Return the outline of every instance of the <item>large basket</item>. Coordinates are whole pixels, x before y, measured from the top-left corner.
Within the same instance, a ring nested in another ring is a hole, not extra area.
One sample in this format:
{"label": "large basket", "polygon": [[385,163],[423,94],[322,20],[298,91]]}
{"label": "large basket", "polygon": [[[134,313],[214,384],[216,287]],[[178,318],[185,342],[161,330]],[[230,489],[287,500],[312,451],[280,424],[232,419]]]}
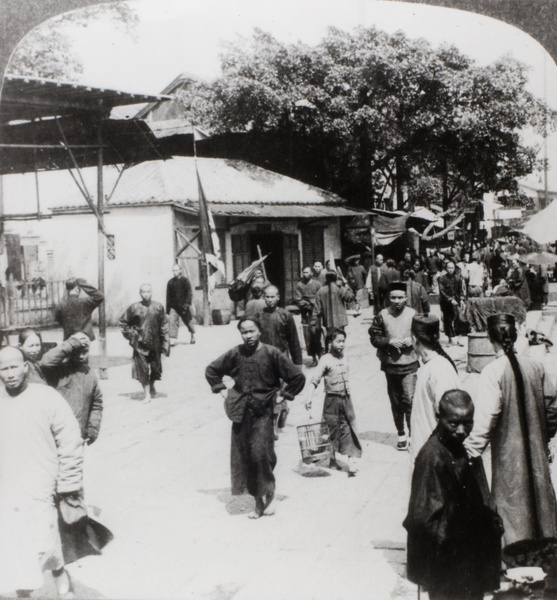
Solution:
{"label": "large basket", "polygon": [[297,427],[298,437],[302,455],[302,459],[305,464],[309,464],[333,458],[333,448],[331,443],[328,425],[324,422],[318,423],[311,423]]}

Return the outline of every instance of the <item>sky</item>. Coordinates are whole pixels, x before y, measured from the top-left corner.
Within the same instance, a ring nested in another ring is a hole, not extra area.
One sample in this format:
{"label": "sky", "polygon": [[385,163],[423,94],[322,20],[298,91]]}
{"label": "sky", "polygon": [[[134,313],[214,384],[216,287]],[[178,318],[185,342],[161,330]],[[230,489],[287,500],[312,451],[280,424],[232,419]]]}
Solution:
{"label": "sky", "polygon": [[[158,93],[180,73],[186,72],[211,81],[219,75],[219,55],[223,48],[223,42],[235,40],[239,36],[250,36],[255,27],[273,34],[279,41],[288,43],[300,41],[312,45],[320,41],[330,26],[350,31],[358,26],[373,26],[391,32],[402,30],[411,38],[426,38],[435,46],[445,43],[453,44],[481,64],[488,64],[506,55],[510,55],[531,67],[529,89],[557,110],[557,67],[541,45],[528,35],[515,28],[496,20],[463,11],[401,2],[362,0],[133,0],[128,3],[137,11],[139,22],[133,37],[104,20],[70,32],[74,50],[84,63],[86,69],[80,81],[91,85],[148,93]],[[551,136],[548,143],[551,168],[550,181],[557,190],[557,136]]]}

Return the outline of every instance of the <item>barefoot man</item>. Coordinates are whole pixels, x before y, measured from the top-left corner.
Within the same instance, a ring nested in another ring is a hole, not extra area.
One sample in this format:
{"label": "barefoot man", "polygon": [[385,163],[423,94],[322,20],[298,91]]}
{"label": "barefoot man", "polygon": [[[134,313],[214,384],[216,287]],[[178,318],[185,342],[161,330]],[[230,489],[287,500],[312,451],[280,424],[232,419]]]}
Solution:
{"label": "barefoot man", "polygon": [[[274,513],[275,478],[272,472],[276,464],[273,422],[274,405],[294,398],[304,387],[305,377],[292,361],[276,348],[260,342],[261,326],[256,317],[244,316],[237,325],[244,343],[233,348],[212,362],[206,369],[206,378],[214,393],[220,393],[225,399],[225,409],[229,418],[233,421],[231,439],[231,475],[233,495],[240,495],[246,492],[255,497],[255,511],[248,516],[255,519]],[[229,390],[223,381],[224,375],[229,377],[235,382]],[[281,379],[285,383],[281,390]]]}

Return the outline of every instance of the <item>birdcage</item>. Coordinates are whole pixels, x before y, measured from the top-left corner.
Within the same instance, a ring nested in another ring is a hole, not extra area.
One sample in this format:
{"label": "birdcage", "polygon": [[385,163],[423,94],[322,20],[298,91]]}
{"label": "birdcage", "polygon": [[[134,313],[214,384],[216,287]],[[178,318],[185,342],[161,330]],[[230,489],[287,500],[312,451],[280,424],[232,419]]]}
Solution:
{"label": "birdcage", "polygon": [[333,448],[331,443],[330,434],[328,426],[324,421],[317,423],[311,423],[297,427],[298,436],[303,462],[309,464],[325,460],[330,460],[333,456]]}

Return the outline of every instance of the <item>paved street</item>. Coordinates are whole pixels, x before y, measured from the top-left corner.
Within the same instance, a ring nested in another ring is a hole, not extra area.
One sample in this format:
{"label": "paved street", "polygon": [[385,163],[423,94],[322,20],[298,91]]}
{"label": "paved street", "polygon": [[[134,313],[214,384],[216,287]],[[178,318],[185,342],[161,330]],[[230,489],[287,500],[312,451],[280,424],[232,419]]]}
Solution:
{"label": "paved street", "polygon": [[[128,599],[285,600],[308,600],[416,598],[416,588],[404,579],[405,532],[401,525],[406,510],[410,475],[408,452],[398,452],[384,378],[367,334],[372,312],[366,311],[358,318],[351,318],[347,343],[353,393],[363,451],[359,475],[349,479],[346,472],[321,470],[323,476],[310,477],[301,463],[296,427],[309,419],[300,397],[292,403],[288,425],[277,444],[278,464],[276,470],[278,499],[276,515],[253,521],[246,516],[252,506],[251,498],[230,496],[229,461],[230,423],[224,414],[222,397],[212,394],[203,376],[208,362],[241,340],[235,324],[198,329],[197,344],[191,347],[186,329],[180,328],[180,342],[165,361],[163,379],[159,386],[160,396],[146,406],[135,399],[140,385],[131,379],[131,351],[117,330],[110,330],[108,339],[110,359],[109,379],[103,382],[105,409],[101,434],[95,445],[86,450],[85,477],[86,500],[100,520],[112,530],[116,537],[101,556],[87,558],[69,567],[78,597]],[[466,348],[449,349],[464,370]],[[462,372],[468,391],[474,392],[477,376]],[[321,404],[315,403],[312,414],[319,419]],[[46,339],[57,339],[58,332],[47,332]],[[42,596],[51,592],[50,586],[34,595]]]}

